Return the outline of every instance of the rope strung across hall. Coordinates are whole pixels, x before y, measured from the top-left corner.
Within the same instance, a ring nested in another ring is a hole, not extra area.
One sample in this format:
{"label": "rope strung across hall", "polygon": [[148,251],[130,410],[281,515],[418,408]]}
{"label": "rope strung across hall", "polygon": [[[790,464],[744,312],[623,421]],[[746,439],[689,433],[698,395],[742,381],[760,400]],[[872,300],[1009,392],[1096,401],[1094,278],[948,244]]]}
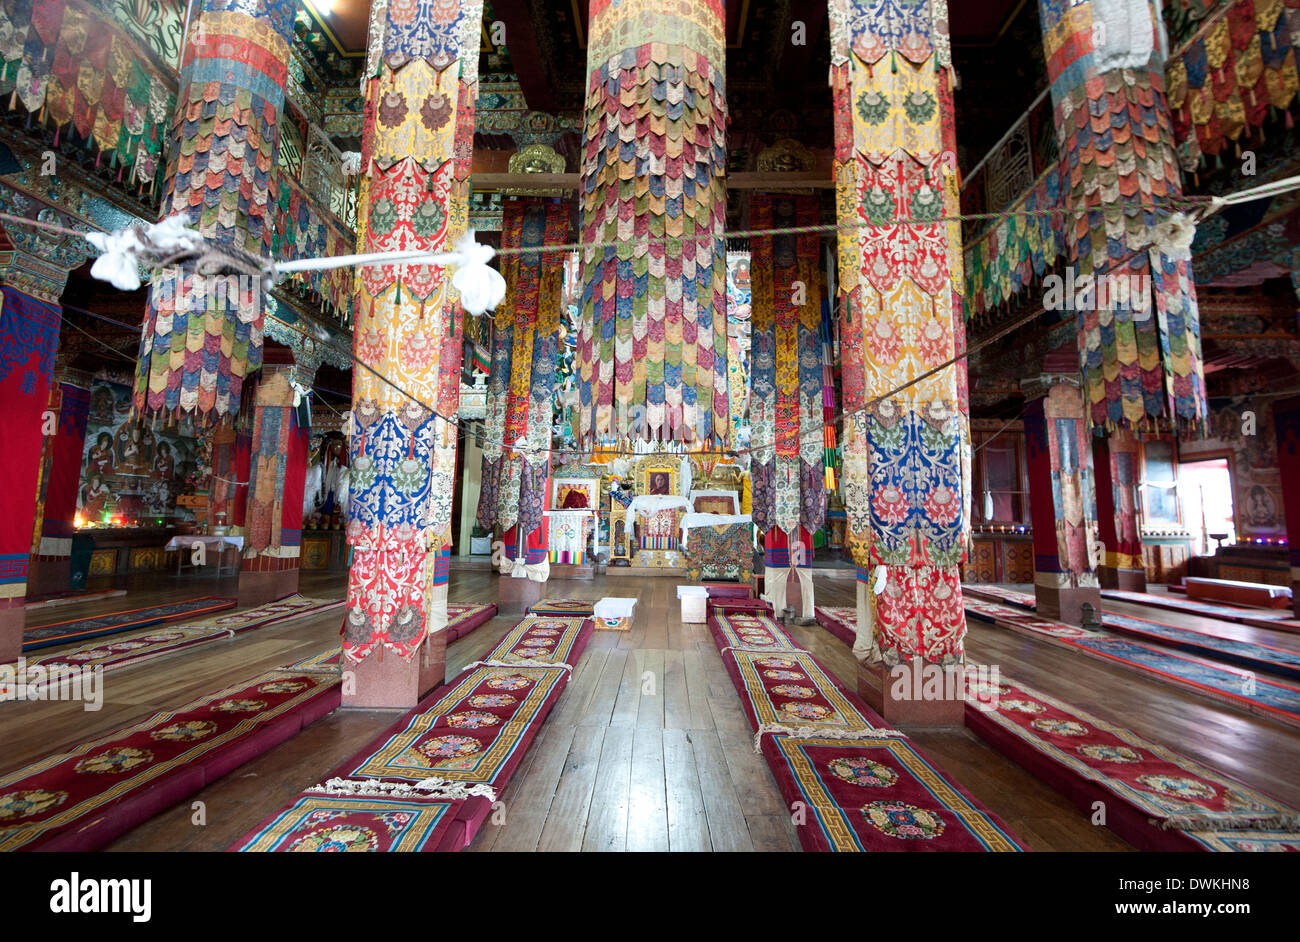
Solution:
{"label": "rope strung across hall", "polygon": [[[461,293],[464,309],[475,315],[494,309],[505,296],[505,279],[488,264],[494,256],[512,254],[475,241],[473,229],[466,232],[451,252],[436,253],[406,252],[377,253],[277,262],[238,252],[226,246],[217,251],[175,215],[150,226],[128,228],[110,233],[79,231],[41,220],[0,212],[0,221],[85,238],[101,253],[92,267],[92,275],[125,291],[140,287],[139,266],[160,267],[193,261],[201,273],[218,274],[232,270],[257,275],[267,281],[292,272],[350,266],[355,267],[396,262],[456,267],[453,283]],[[1151,245],[1158,241],[1182,248],[1188,244],[1196,224],[1225,207],[1265,198],[1300,189],[1300,176],[1294,176],[1251,187],[1226,196],[1184,197],[1166,201],[1189,210],[1172,212],[1150,232]],[[728,233],[727,238],[837,232],[839,225],[789,227]],[[929,372],[946,368],[1039,315],[1037,310]],[[987,214],[964,214],[951,217],[953,221],[1064,213],[1064,208]],[[451,426],[460,426],[457,420],[442,415],[376,372],[376,376]],[[809,426],[807,433],[822,437],[824,424],[850,414],[843,413]],[[563,251],[581,246],[558,245],[529,248],[530,252]],[[914,384],[915,380],[867,403],[866,409]],[[752,447],[724,452],[735,457],[751,452]],[[519,449],[507,441],[498,443],[503,450],[513,452]],[[292,329],[304,332],[298,325],[280,321]],[[1119,259],[1112,267],[1118,268],[1126,259]],[[353,357],[358,366],[371,368]]]}

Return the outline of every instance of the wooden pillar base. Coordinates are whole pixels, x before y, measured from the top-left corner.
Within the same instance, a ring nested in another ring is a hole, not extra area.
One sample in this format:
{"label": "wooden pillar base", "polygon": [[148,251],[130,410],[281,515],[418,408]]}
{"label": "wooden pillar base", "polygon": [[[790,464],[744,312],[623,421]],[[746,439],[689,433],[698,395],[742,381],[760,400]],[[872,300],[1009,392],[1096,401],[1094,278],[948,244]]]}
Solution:
{"label": "wooden pillar base", "polygon": [[298,593],[300,568],[294,567],[274,571],[258,571],[240,570],[236,604],[241,608],[258,606]]}
{"label": "wooden pillar base", "polygon": [[18,596],[13,598],[0,598],[0,663],[13,662],[20,658],[25,621],[25,596]]}
{"label": "wooden pillar base", "polygon": [[439,632],[429,638],[409,662],[389,652],[375,653],[356,665],[344,660],[342,706],[346,708],[371,709],[410,709],[430,692],[443,684],[446,678],[446,632]]}
{"label": "wooden pillar base", "polygon": [[961,665],[947,670],[941,665],[915,660],[911,663],[897,665],[891,668],[883,664],[858,666],[858,695],[892,727],[961,727],[965,726],[964,671]]}
{"label": "wooden pillar base", "polygon": [[1146,591],[1146,582],[1145,569],[1134,569],[1101,565],[1097,571],[1100,588],[1113,589],[1140,593]]}
{"label": "wooden pillar base", "polygon": [[1035,584],[1036,613],[1039,617],[1058,620],[1071,625],[1078,626],[1082,624],[1083,618],[1082,608],[1085,603],[1091,605],[1095,616],[1099,619],[1101,614],[1101,603],[1100,590],[1097,586],[1077,587],[1058,587]]}
{"label": "wooden pillar base", "polygon": [[43,557],[32,557],[29,568],[28,583],[28,594],[32,596],[51,595],[69,591],[71,587],[71,557],[41,556]]}
{"label": "wooden pillar base", "polygon": [[545,595],[546,583],[540,583],[524,578],[516,578],[509,576],[501,576],[498,580],[497,601],[498,613],[502,615],[521,615],[533,604],[540,601]]}

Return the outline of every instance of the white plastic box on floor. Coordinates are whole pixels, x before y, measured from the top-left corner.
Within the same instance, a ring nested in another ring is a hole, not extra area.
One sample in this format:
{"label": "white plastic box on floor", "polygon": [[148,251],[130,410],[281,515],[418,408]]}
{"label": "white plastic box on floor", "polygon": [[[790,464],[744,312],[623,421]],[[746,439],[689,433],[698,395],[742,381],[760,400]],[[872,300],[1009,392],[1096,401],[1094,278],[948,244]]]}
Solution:
{"label": "white plastic box on floor", "polygon": [[701,586],[695,586],[683,585],[677,587],[677,595],[681,604],[681,619],[683,623],[706,623],[707,617],[708,588]]}

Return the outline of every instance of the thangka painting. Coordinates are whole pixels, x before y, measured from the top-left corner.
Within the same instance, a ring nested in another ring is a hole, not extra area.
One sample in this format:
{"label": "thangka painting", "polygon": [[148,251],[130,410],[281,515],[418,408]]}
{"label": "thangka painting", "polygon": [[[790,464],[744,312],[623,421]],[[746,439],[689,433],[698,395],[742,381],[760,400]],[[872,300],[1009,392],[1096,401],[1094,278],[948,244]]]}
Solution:
{"label": "thangka painting", "polygon": [[176,515],[176,496],[193,490],[198,442],[193,438],[173,434],[128,420],[132,392],[128,386],[106,381],[96,381],[92,387],[78,500],[78,514],[90,522],[120,518],[127,522],[164,518]]}

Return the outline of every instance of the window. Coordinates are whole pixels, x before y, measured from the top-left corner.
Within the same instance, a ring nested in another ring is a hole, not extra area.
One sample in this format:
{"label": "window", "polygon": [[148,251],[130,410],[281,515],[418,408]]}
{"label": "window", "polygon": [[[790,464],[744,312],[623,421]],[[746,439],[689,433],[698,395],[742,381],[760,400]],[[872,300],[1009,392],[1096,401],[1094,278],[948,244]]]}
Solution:
{"label": "window", "polygon": [[973,432],[974,452],[972,466],[973,488],[970,518],[974,524],[1027,524],[1026,502],[1027,484],[1025,480],[1024,435],[1022,431],[1008,429],[1000,432]]}

